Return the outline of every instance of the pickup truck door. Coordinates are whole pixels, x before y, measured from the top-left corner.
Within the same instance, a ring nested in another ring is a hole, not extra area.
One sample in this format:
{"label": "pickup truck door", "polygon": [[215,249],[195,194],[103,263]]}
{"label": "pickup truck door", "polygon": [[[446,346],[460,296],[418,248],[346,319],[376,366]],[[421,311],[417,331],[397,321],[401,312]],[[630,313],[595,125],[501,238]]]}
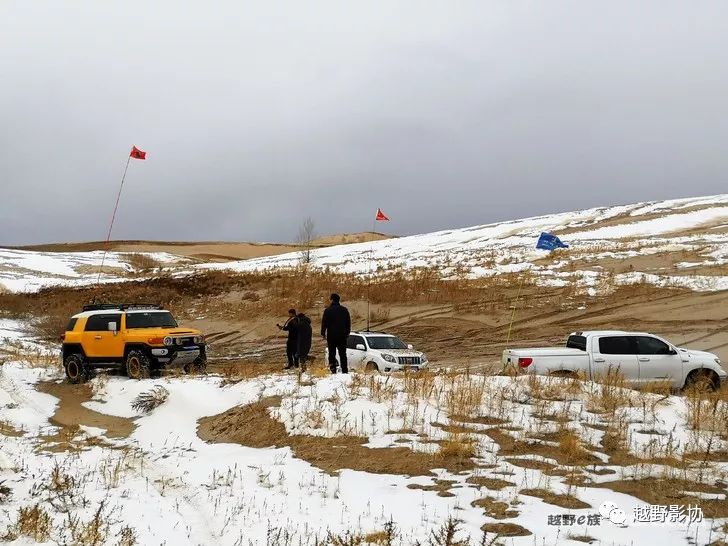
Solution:
{"label": "pickup truck door", "polygon": [[639,369],[635,336],[619,335],[605,335],[593,340],[592,353],[592,378],[605,377],[611,371],[617,371],[623,375],[626,382],[630,385],[637,385],[639,381]]}
{"label": "pickup truck door", "polygon": [[636,336],[638,350],[639,382],[641,386],[651,382],[664,381],[669,381],[672,386],[678,388],[683,387],[683,365],[681,356],[667,343],[655,337],[649,336]]}

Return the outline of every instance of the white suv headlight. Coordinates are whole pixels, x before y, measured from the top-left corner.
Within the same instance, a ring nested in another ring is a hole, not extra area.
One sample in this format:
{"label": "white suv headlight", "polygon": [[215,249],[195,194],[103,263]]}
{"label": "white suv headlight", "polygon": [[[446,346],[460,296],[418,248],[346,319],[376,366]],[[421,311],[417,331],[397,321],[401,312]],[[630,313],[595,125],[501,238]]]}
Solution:
{"label": "white suv headlight", "polygon": [[428,358],[427,358],[426,354],[422,353],[421,356],[421,363],[425,363],[428,362]]}
{"label": "white suv headlight", "polygon": [[385,361],[393,363],[395,363],[397,362],[396,358],[392,355],[384,353],[382,353],[382,357]]}

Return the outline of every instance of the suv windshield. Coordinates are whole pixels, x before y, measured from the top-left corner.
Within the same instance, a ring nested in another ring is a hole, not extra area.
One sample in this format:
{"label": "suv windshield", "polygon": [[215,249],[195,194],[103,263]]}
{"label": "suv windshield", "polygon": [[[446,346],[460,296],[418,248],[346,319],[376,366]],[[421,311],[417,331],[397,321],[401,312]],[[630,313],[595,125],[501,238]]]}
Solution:
{"label": "suv windshield", "polygon": [[128,329],[139,328],[150,328],[154,327],[169,328],[173,328],[178,326],[171,313],[167,312],[135,312],[126,314],[126,326]]}
{"label": "suv windshield", "polygon": [[393,336],[379,336],[375,337],[367,337],[369,345],[372,349],[382,350],[383,349],[407,349],[407,345],[398,338]]}

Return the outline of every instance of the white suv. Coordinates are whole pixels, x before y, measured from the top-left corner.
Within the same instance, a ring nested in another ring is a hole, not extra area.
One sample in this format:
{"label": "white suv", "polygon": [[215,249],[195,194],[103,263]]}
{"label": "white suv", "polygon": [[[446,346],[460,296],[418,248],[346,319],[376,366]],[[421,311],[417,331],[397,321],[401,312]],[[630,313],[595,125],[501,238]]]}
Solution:
{"label": "white suv", "polygon": [[[367,331],[365,332],[352,332],[349,336],[347,342],[347,354],[348,366],[350,370],[384,371],[384,372],[399,371],[406,369],[416,371],[426,367],[428,363],[426,355],[419,351],[415,351],[412,345],[407,345],[396,336],[384,333]],[[328,349],[325,356],[328,362]]]}

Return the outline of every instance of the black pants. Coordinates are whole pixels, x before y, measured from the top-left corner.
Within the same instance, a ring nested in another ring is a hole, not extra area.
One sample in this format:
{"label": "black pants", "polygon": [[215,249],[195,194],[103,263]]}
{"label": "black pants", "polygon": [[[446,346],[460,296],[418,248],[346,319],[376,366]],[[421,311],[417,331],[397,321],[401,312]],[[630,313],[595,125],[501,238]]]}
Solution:
{"label": "black pants", "polygon": [[341,369],[342,373],[348,373],[348,364],[346,351],[347,347],[347,338],[339,339],[333,339],[327,338],[329,367],[333,373],[336,373],[336,353],[338,352]]}
{"label": "black pants", "polygon": [[299,365],[297,354],[297,340],[288,340],[286,346],[286,351],[288,363],[288,367],[294,367]]}

